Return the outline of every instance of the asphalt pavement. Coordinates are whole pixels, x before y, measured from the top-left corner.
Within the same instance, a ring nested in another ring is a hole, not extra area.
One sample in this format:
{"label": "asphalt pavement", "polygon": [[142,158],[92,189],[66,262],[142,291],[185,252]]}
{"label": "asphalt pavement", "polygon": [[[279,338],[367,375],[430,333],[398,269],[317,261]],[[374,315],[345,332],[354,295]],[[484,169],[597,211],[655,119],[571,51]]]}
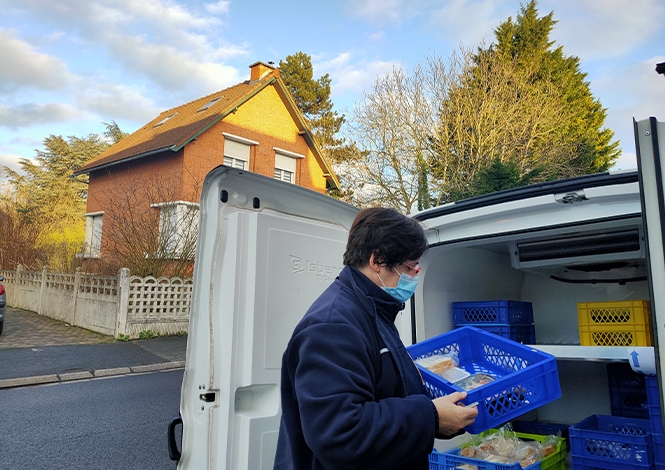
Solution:
{"label": "asphalt pavement", "polygon": [[47,383],[83,380],[92,378],[184,368],[187,336],[158,337],[146,340],[119,341],[111,337],[70,325],[29,311],[7,307],[4,323],[4,330],[0,338],[0,389]]}

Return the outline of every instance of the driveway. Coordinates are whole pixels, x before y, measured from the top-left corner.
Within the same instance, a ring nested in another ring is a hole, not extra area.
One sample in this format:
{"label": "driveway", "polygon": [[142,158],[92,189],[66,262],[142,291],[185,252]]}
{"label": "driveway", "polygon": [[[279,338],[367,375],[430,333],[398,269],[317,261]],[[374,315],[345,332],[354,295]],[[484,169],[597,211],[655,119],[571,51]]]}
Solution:
{"label": "driveway", "polygon": [[4,323],[4,330],[0,338],[0,349],[71,345],[76,344],[89,344],[112,343],[116,341],[113,337],[105,335],[81,328],[72,326],[60,321],[49,318],[30,311],[7,307]]}

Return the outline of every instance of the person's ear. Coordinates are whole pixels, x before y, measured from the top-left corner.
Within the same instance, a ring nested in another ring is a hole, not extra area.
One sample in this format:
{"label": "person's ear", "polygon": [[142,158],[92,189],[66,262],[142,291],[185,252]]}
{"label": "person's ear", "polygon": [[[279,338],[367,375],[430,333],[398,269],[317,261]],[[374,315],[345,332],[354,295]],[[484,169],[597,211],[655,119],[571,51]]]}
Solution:
{"label": "person's ear", "polygon": [[372,253],[369,260],[368,265],[371,270],[377,273],[379,273],[380,269],[382,265],[376,254]]}

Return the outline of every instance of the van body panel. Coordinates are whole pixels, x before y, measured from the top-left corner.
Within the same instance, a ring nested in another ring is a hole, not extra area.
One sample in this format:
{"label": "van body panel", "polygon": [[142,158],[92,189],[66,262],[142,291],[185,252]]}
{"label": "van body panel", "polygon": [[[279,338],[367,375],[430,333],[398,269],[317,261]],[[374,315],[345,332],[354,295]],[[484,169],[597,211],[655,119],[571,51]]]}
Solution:
{"label": "van body panel", "polygon": [[[640,185],[647,243],[648,248],[647,257],[650,281],[650,292],[652,319],[655,345],[656,369],[660,378],[659,392],[660,391],[661,410],[665,409],[663,393],[665,389],[665,319],[665,264],[665,232],[662,225],[665,220],[665,159],[665,123],[659,121],[652,117],[634,123],[637,155],[640,178]],[[665,418],[665,414],[661,413],[661,418]]]}
{"label": "van body panel", "polygon": [[181,394],[181,414],[183,418],[182,456],[177,468],[270,469],[273,465],[280,414],[280,398],[279,391],[281,358],[294,327],[314,300],[334,280],[341,268],[349,227],[358,209],[320,194],[258,175],[221,166],[209,174],[204,184],[201,200],[201,214],[186,365]]}

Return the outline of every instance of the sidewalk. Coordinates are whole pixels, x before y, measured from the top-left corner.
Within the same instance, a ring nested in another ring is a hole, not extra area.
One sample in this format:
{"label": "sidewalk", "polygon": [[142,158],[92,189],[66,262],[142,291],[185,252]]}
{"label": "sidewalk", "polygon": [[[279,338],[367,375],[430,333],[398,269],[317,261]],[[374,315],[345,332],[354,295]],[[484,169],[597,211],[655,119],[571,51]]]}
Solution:
{"label": "sidewalk", "polygon": [[149,340],[118,341],[111,337],[80,328],[28,311],[7,307],[3,333],[0,337],[0,389],[6,388],[135,373],[142,373],[160,370],[184,368],[187,336],[159,337]]}

